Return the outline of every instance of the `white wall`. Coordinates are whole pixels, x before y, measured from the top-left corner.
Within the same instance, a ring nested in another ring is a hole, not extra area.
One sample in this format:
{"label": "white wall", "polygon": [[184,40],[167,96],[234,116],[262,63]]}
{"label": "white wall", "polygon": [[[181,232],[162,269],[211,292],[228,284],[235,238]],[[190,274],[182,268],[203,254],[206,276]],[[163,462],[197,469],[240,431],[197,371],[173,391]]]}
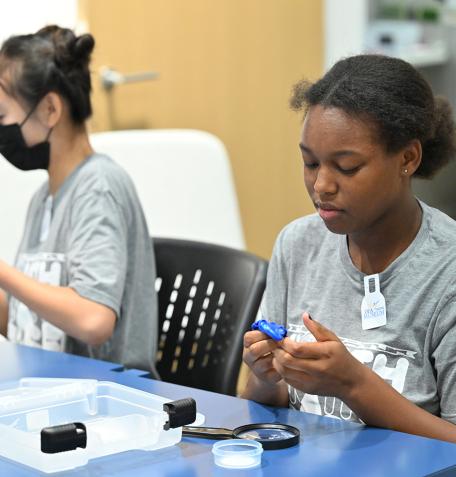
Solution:
{"label": "white wall", "polygon": [[47,177],[46,171],[35,171],[25,172],[17,170],[12,166],[0,155],[0,218],[1,222],[0,243],[0,259],[12,265],[22,234],[26,212],[29,201],[34,192],[44,181]]}
{"label": "white wall", "polygon": [[369,15],[369,0],[324,0],[324,24],[325,46],[325,56],[324,60],[325,70],[327,70],[338,60],[344,57],[363,52],[364,39]]}
{"label": "white wall", "polygon": [[[45,179],[47,174],[43,171],[23,172],[11,167],[0,154],[0,218],[1,222],[0,241],[0,259],[12,264],[22,232],[28,202],[36,189]],[[77,24],[77,0],[0,0],[1,11],[0,18],[0,43],[13,34],[31,33],[46,25],[55,23],[66,27],[75,28]]]}
{"label": "white wall", "polygon": [[8,37],[15,34],[33,33],[40,28],[48,24],[56,24],[74,29],[77,25],[78,5],[78,0],[1,0],[0,28],[0,40],[1,42]]}

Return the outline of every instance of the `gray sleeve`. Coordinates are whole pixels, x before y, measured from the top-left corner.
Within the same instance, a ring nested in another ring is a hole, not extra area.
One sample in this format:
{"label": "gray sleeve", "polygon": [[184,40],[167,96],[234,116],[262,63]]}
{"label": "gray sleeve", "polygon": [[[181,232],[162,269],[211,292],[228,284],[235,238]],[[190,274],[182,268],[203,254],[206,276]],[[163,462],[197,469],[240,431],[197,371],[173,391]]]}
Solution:
{"label": "gray sleeve", "polygon": [[127,223],[120,206],[108,191],[97,191],[82,195],[74,202],[71,213],[71,230],[69,235],[68,254],[68,285],[83,297],[109,307],[119,316],[126,275],[127,255]]}
{"label": "gray sleeve", "polygon": [[286,228],[279,235],[276,241],[268,268],[267,281],[266,288],[260,309],[261,317],[268,320],[286,326],[287,320],[287,300],[288,278],[288,266],[284,257],[284,248]]}
{"label": "gray sleeve", "polygon": [[456,336],[456,297],[454,297],[443,307],[439,314],[435,329],[434,329],[432,358],[435,364],[437,387],[440,398],[440,409],[441,417],[456,424],[456,354],[455,350]]}

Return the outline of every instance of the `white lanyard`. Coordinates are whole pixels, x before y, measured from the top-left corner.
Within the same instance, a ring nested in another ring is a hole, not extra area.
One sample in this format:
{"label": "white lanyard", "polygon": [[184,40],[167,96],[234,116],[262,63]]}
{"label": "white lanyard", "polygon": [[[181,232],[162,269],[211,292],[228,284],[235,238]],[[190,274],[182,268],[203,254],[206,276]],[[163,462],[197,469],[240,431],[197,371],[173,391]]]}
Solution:
{"label": "white lanyard", "polygon": [[44,207],[44,211],[42,220],[41,224],[40,237],[40,243],[44,242],[48,238],[52,217],[53,199],[52,195],[48,195],[45,202]]}
{"label": "white lanyard", "polygon": [[361,306],[361,317],[363,330],[367,330],[386,325],[387,321],[386,308],[385,299],[380,290],[379,274],[375,274],[373,275],[364,276],[364,295]]}

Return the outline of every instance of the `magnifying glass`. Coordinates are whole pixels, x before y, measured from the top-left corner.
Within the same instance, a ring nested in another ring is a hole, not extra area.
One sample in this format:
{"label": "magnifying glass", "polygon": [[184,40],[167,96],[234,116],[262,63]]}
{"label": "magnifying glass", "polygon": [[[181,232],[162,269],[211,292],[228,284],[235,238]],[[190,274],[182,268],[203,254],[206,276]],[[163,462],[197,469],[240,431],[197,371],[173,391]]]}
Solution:
{"label": "magnifying glass", "polygon": [[182,434],[186,437],[197,437],[209,439],[231,439],[235,438],[242,439],[249,439],[257,441],[261,443],[264,450],[273,450],[287,448],[295,445],[299,442],[300,432],[297,428],[289,425],[272,423],[259,423],[255,424],[250,424],[241,426],[234,429],[201,427],[197,426],[183,426]]}

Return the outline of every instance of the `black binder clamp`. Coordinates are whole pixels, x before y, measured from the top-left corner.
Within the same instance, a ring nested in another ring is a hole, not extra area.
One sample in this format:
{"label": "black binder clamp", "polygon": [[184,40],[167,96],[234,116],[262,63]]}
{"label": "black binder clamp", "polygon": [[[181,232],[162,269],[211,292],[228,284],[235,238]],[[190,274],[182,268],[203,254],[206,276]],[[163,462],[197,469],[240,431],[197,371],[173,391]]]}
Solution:
{"label": "black binder clamp", "polygon": [[41,452],[49,454],[63,452],[77,449],[78,448],[86,448],[87,442],[87,437],[86,426],[82,423],[70,423],[66,424],[43,428],[41,432]]}
{"label": "black binder clamp", "polygon": [[196,403],[194,399],[190,398],[186,398],[163,404],[163,410],[168,414],[169,418],[167,422],[165,423],[164,428],[166,430],[179,427],[190,424],[194,422],[196,418]]}

